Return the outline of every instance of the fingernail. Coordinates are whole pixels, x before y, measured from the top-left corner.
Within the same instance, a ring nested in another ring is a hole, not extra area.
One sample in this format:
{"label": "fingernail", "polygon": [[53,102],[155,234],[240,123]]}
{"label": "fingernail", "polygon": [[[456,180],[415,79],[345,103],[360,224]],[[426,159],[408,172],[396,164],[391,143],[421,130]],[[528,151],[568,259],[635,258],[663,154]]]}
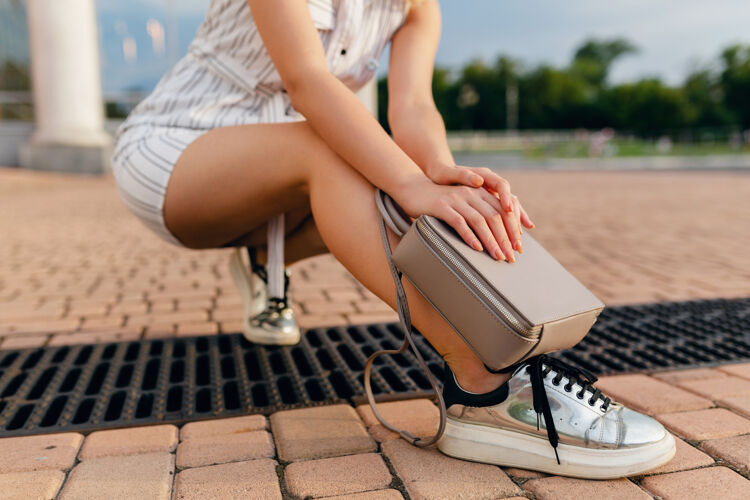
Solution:
{"label": "fingernail", "polygon": [[477,241],[476,240],[473,244],[473,248],[478,251],[482,251],[483,249],[481,244]]}
{"label": "fingernail", "polygon": [[515,249],[516,250],[521,253],[523,252],[523,250],[521,242],[517,240],[518,241],[515,241],[513,246]]}
{"label": "fingernail", "polygon": [[516,260],[513,254],[511,253],[508,257],[509,262],[513,263],[517,261]]}
{"label": "fingernail", "polygon": [[479,175],[475,175],[472,179],[473,184],[474,184],[478,187],[482,185],[484,181],[484,179],[480,176]]}
{"label": "fingernail", "polygon": [[494,258],[499,261],[500,260],[504,260],[505,256],[504,255],[500,250],[496,250],[494,253]]}

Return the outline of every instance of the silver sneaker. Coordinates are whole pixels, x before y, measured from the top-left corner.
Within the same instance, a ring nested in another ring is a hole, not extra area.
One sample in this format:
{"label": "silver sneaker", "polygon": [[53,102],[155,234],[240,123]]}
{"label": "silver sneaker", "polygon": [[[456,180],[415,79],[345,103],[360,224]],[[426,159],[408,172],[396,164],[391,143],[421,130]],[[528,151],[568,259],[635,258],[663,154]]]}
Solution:
{"label": "silver sneaker", "polygon": [[292,345],[298,343],[300,339],[300,332],[288,293],[289,273],[285,271],[285,295],[283,299],[268,297],[266,272],[265,268],[257,263],[252,250],[244,247],[235,248],[230,258],[230,268],[231,274],[243,298],[244,314],[243,336],[252,343],[271,345]]}
{"label": "silver sneaker", "polygon": [[459,388],[454,376],[448,369],[443,392],[448,408],[448,416],[445,433],[437,446],[445,454],[462,459],[528,469],[560,475],[592,479],[608,479],[642,474],[671,460],[675,453],[674,437],[656,420],[627,408],[605,396],[592,385],[597,378],[586,371],[545,356],[540,356],[520,365],[506,384],[486,395],[472,395]]}

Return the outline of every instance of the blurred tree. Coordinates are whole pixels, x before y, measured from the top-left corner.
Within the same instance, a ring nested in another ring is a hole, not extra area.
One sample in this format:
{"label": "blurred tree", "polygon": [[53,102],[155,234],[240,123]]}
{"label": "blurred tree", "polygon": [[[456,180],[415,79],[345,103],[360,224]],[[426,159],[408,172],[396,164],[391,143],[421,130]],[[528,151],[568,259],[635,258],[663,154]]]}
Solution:
{"label": "blurred tree", "polygon": [[[690,130],[709,127],[725,129],[740,126],[750,129],[750,46],[734,46],[723,50],[720,69],[701,68],[688,75],[683,85],[672,88],[653,78],[613,86],[606,82],[612,66],[619,58],[638,50],[625,39],[596,40],[590,38],[575,51],[571,64],[561,69],[547,65],[525,68],[517,61],[507,56],[498,57],[493,66],[474,59],[458,72],[452,72],[445,68],[436,68],[433,77],[433,95],[448,129],[506,129],[510,125],[525,129],[549,129],[614,127],[647,136],[656,136],[664,133],[690,135]],[[387,86],[384,78],[379,83],[379,119],[386,128]]]}
{"label": "blurred tree", "polygon": [[475,60],[464,67],[459,79],[460,87],[456,104],[459,111],[460,121],[459,128],[466,129],[480,129],[505,128],[505,82],[495,68],[486,66],[483,62]]}
{"label": "blurred tree", "polygon": [[657,79],[646,79],[639,82],[619,85],[612,88],[605,93],[603,101],[605,106],[609,108],[612,119],[612,125],[616,128],[634,131],[640,135],[650,137],[654,137],[669,131],[674,131],[685,127],[693,120],[694,110],[688,102],[682,90],[666,87]]}
{"label": "blurred tree", "polygon": [[390,129],[387,118],[388,95],[387,82],[387,77],[383,77],[377,80],[377,92],[378,96],[377,101],[377,118],[382,127],[390,134]]}
{"label": "blurred tree", "polygon": [[610,70],[615,61],[625,55],[637,52],[638,48],[625,39],[618,38],[608,40],[588,39],[575,52],[571,66],[570,71],[595,87],[602,87],[605,83]]}
{"label": "blurred tree", "polygon": [[721,127],[733,123],[736,119],[727,109],[724,104],[723,90],[717,76],[709,69],[700,69],[692,73],[687,77],[683,86],[685,97],[694,110],[693,120],[688,124],[693,127]]}
{"label": "blurred tree", "polygon": [[460,128],[461,122],[461,117],[458,108],[458,98],[459,90],[457,85],[453,83],[450,70],[440,67],[436,67],[433,74],[432,87],[436,105],[443,115],[447,129],[456,129]]}
{"label": "blurred tree", "polygon": [[16,91],[29,90],[31,87],[30,75],[28,66],[12,60],[5,60],[0,66],[0,89],[12,91]]}
{"label": "blurred tree", "polygon": [[586,82],[566,71],[546,66],[541,66],[520,77],[519,84],[519,128],[526,129],[570,128],[581,126],[578,117],[579,112],[586,106],[588,93]]}
{"label": "blurred tree", "polygon": [[750,128],[750,46],[734,45],[724,50],[721,57],[724,65],[720,80],[724,95],[724,100],[727,107],[733,112],[742,128],[746,129]]}

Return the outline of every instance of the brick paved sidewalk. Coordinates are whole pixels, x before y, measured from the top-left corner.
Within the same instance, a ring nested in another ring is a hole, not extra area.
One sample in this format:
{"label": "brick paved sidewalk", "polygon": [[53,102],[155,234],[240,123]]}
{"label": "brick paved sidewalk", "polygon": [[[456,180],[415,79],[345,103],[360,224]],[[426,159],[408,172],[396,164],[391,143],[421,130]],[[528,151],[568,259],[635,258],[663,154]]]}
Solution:
{"label": "brick paved sidewalk", "polygon": [[[227,270],[228,250],[190,251],[161,242],[121,206],[111,178],[82,178],[0,168],[0,349],[225,332],[239,331],[242,305]],[[614,304],[710,297],[750,297],[750,172],[725,173],[651,172],[536,172],[506,172],[514,187],[537,223],[534,235],[580,279],[608,304]],[[302,326],[385,321],[396,318],[388,307],[362,287],[330,256],[311,259],[294,266],[293,291]]]}
{"label": "brick paved sidewalk", "polygon": [[[519,496],[541,500],[583,498],[616,499],[747,499],[750,495],[750,363],[719,368],[669,372],[652,376],[626,375],[603,378],[599,386],[621,401],[660,420],[679,438],[676,457],[669,463],[644,476],[608,481],[593,481],[563,478],[529,471],[461,461],[444,456],[434,448],[419,450],[377,424],[369,408],[338,405],[278,412],[267,418],[260,415],[190,423],[179,429],[171,425],[99,431],[85,437],[76,433],[0,439],[0,498],[17,498],[106,499],[135,498],[162,499],[249,498],[258,499],[301,498],[400,499],[493,499]],[[437,427],[437,408],[426,399],[381,404],[384,417],[418,435],[427,436]]]}
{"label": "brick paved sidewalk", "polygon": [[[662,374],[607,377],[599,385],[608,393],[636,409],[654,415],[680,438],[675,460],[649,476],[596,483],[449,459],[435,450],[419,450],[399,440],[375,422],[367,409],[339,405],[275,413],[269,418],[254,416],[187,424],[180,429],[170,425],[95,432],[86,437],[76,433],[0,439],[0,498],[281,498],[502,498],[518,496],[543,500],[595,496],[599,498],[750,498],[750,364]],[[234,332],[240,328],[240,302],[226,270],[227,250],[192,252],[161,243],[120,206],[111,179],[78,178],[0,169],[0,349],[213,333]],[[507,176],[538,224],[535,234],[571,271],[609,304],[750,295],[750,176],[746,173],[618,173],[508,172]],[[394,320],[393,313],[328,256],[295,265],[292,289],[303,326]],[[385,416],[419,434],[428,434],[435,427],[436,407],[420,400],[383,404]]]}

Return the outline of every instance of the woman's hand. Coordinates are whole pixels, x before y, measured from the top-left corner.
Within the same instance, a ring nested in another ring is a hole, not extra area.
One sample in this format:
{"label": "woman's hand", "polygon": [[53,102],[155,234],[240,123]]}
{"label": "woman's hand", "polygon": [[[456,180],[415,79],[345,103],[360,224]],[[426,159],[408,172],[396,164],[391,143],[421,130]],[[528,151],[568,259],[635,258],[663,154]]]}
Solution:
{"label": "woman's hand", "polygon": [[528,228],[533,228],[534,224],[521,205],[516,196],[512,194],[508,181],[491,170],[484,167],[469,167],[439,164],[424,170],[427,177],[437,184],[446,185],[462,184],[471,187],[483,187],[498,197],[506,211],[516,211],[519,224]]}
{"label": "woman's hand", "polygon": [[[507,210],[501,203],[502,196],[484,188],[455,185],[440,185],[423,178],[425,182],[419,181],[407,183],[395,199],[410,216],[416,217],[424,213],[439,218],[453,227],[465,242],[478,251],[486,249],[491,256],[497,260],[515,261],[514,250],[522,252],[521,235],[521,225],[524,219],[522,209],[516,198],[510,195],[511,210]],[[509,186],[495,184],[498,188],[509,191]]]}

